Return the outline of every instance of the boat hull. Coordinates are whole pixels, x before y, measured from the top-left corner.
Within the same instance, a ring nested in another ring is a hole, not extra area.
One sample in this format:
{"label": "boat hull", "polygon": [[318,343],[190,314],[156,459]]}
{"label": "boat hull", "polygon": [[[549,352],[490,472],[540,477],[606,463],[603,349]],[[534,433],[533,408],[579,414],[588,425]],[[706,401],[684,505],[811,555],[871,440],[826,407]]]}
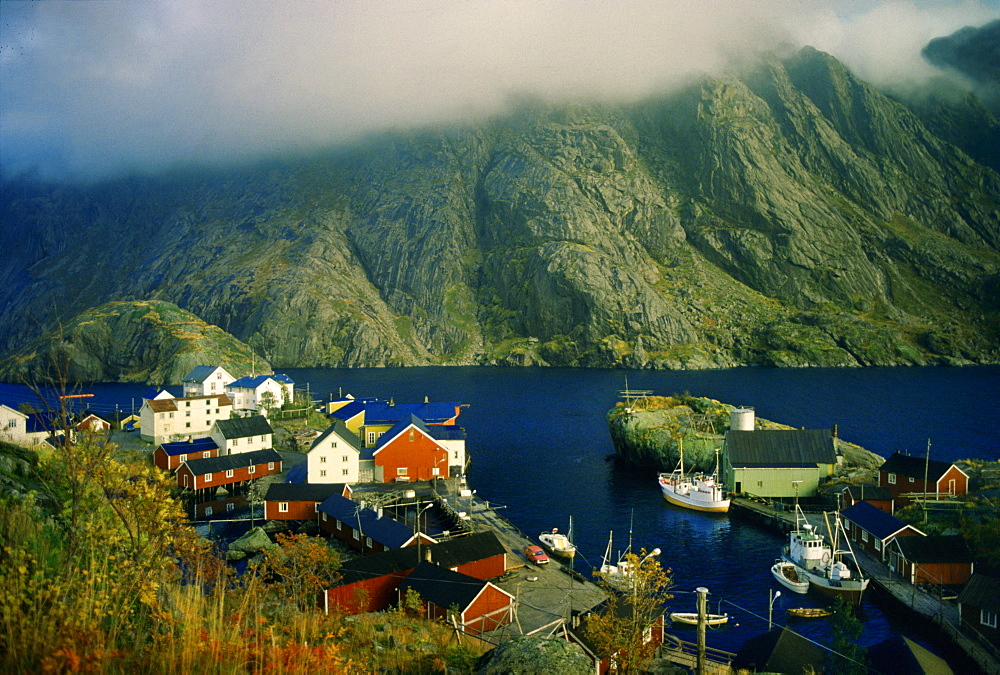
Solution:
{"label": "boat hull", "polygon": [[[694,625],[698,624],[698,612],[675,612],[670,614],[669,617],[673,622]],[[725,624],[728,620],[728,615],[708,614],[706,617],[706,625],[720,625]]]}
{"label": "boat hull", "polygon": [[[806,594],[810,588],[810,584],[808,580],[802,580],[804,575],[799,572],[793,563],[779,562],[772,566],[771,572],[776,581],[787,589],[795,593],[802,594]],[[790,568],[795,571],[795,575],[800,580],[796,581],[791,579],[787,576],[787,572],[784,568]]]}
{"label": "boat hull", "polygon": [[698,503],[676,494],[664,488],[663,495],[666,501],[674,505],[698,511],[714,513],[727,513],[731,504],[729,499],[715,501],[715,500],[704,503]]}
{"label": "boat hull", "polygon": [[815,592],[825,597],[835,598],[839,597],[850,604],[855,605],[860,604],[867,583],[850,587],[834,587],[822,581],[815,581],[811,576],[810,581],[810,590]]}

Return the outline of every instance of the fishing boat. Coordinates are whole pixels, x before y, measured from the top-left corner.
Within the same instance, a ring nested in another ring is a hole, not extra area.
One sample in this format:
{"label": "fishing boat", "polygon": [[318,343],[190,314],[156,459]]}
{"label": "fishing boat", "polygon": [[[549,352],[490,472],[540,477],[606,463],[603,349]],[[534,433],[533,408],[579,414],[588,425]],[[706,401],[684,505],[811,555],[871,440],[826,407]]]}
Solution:
{"label": "fishing boat", "polygon": [[771,572],[775,579],[783,586],[793,592],[803,594],[807,593],[810,585],[809,581],[797,573],[796,567],[793,563],[778,559],[771,568]]}
{"label": "fishing boat", "polygon": [[569,521],[569,528],[566,534],[559,532],[558,528],[554,528],[550,531],[542,532],[538,538],[543,547],[551,553],[555,555],[570,558],[574,557],[576,551],[576,547],[572,542],[573,526],[572,515]]}
{"label": "fishing boat", "polygon": [[[673,612],[668,615],[672,622],[693,625],[698,625],[698,612]],[[725,624],[728,620],[728,614],[706,614],[706,625],[715,626]]]}
{"label": "fishing boat", "polygon": [[679,466],[671,473],[661,473],[657,480],[664,497],[669,503],[682,507],[705,512],[725,513],[729,509],[730,499],[724,495],[723,488],[718,482],[718,450],[716,450],[716,468],[712,475],[701,473],[689,475],[685,474],[683,446],[682,438],[679,447]]}
{"label": "fishing boat", "polygon": [[[609,532],[609,540],[601,565],[597,573],[603,579],[615,590],[630,590],[634,586],[635,572],[632,561],[627,558],[632,552],[632,531],[630,526],[629,542],[628,546],[615,563],[612,556],[613,532]],[[658,556],[661,552],[660,548],[655,548],[638,561],[639,566],[646,560],[652,557]]]}
{"label": "fishing boat", "polygon": [[[789,535],[789,544],[784,547],[782,556],[785,561],[793,564],[798,577],[808,580],[811,589],[825,596],[840,597],[852,604],[860,603],[862,595],[870,580],[859,572],[856,560],[838,514],[834,514],[833,526],[829,521],[828,514],[824,513],[827,531],[832,533],[832,543],[827,543],[823,536],[815,532],[796,502],[796,527]],[[843,561],[846,555],[854,561],[854,570]],[[842,540],[848,548],[839,548]]]}
{"label": "fishing boat", "polygon": [[830,616],[832,612],[830,609],[823,608],[798,607],[800,608],[790,608],[786,610],[791,618],[800,618],[804,619],[813,618],[822,618]]}

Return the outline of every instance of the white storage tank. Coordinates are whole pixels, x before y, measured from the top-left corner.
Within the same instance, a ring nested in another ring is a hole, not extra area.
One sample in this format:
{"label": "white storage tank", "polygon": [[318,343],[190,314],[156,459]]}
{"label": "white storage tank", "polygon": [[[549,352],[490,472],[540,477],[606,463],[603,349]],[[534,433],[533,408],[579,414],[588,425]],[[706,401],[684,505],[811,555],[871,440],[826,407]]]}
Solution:
{"label": "white storage tank", "polygon": [[755,427],[755,414],[753,408],[737,408],[731,411],[730,429],[736,431],[753,431]]}

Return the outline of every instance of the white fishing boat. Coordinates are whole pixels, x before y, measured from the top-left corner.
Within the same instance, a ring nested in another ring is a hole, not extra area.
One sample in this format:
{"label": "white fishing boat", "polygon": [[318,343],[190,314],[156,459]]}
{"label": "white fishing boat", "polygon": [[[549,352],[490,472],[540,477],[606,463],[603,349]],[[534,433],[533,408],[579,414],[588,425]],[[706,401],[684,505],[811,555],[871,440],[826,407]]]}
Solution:
{"label": "white fishing boat", "polygon": [[678,467],[673,473],[659,473],[658,482],[664,498],[670,503],[682,507],[705,512],[725,513],[729,509],[730,499],[725,496],[722,486],[718,482],[718,450],[716,450],[716,471],[710,475],[702,473],[685,475],[683,447],[683,438],[679,446],[680,457]]}
{"label": "white fishing boat", "polygon": [[573,525],[572,515],[569,521],[569,528],[566,534],[559,532],[558,528],[554,528],[550,531],[542,532],[538,538],[543,547],[551,553],[559,556],[573,558],[576,552],[576,546],[572,543]]}
{"label": "white fishing boat", "polygon": [[[625,551],[619,555],[617,562],[613,562],[612,552],[613,532],[609,532],[609,541],[600,567],[597,574],[616,590],[629,590],[634,586],[635,572],[632,561],[627,558],[632,551],[631,530],[630,526],[629,544]],[[661,553],[659,548],[655,548],[638,561],[639,565],[649,558],[657,556]]]}
{"label": "white fishing boat", "polygon": [[[669,614],[670,620],[675,623],[680,623],[694,625],[698,624],[698,612],[673,612]],[[716,626],[724,624],[728,621],[728,614],[706,614],[706,625],[712,626]]]}
{"label": "white fishing boat", "polygon": [[[834,523],[832,528],[828,517],[824,514],[828,532],[832,532],[832,542],[828,543],[807,521],[798,504],[796,504],[796,528],[789,534],[789,544],[783,548],[783,559],[795,565],[798,576],[809,581],[810,589],[826,596],[839,597],[853,604],[860,603],[862,595],[870,580],[860,573],[855,559],[853,569],[844,562],[844,556],[855,558],[838,514],[834,514]],[[846,549],[839,548],[842,541],[847,545]]]}
{"label": "white fishing boat", "polygon": [[796,593],[803,594],[807,593],[810,585],[809,581],[802,575],[799,575],[794,564],[784,560],[777,560],[771,569],[771,573],[778,582],[786,588]]}

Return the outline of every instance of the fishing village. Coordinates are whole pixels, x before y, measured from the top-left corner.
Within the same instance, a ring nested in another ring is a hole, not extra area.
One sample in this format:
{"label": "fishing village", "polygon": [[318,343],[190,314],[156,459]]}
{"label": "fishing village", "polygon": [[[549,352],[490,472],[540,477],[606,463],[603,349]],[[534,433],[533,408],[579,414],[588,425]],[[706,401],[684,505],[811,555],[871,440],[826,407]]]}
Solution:
{"label": "fishing village", "polygon": [[[697,587],[691,612],[654,576],[671,563],[669,547],[633,550],[631,523],[614,551],[611,534],[602,560],[590,560],[575,545],[573,517],[537,533],[524,533],[503,515],[506,506],[482,498],[466,477],[471,461],[460,416],[467,402],[402,402],[331,394],[324,402],[297,395],[291,377],[275,374],[236,379],[217,366],[199,366],[185,378],[182,396],[161,389],[148,394],[137,413],[108,419],[93,411],[78,413],[66,435],[113,433],[116,439],[145,449],[154,465],[169,473],[193,525],[224,547],[227,561],[241,569],[274,548],[279,537],[295,533],[321,536],[342,553],[336,582],[320,591],[316,606],[326,614],[363,616],[417,603],[422,614],[449,627],[455,641],[488,653],[525,639],[570,643],[597,674],[619,670],[627,654],[610,648],[593,628],[606,614],[633,615],[644,670],[655,672],[797,672],[829,662],[823,647],[797,633],[795,621],[772,622],[773,602],[783,594],[815,600],[786,610],[790,619],[828,621],[839,602],[850,607],[872,592],[938,628],[985,673],[1000,672],[996,618],[999,581],[975,571],[973,553],[961,534],[928,534],[892,514],[907,506],[950,509],[970,492],[970,475],[958,465],[896,454],[871,471],[872,483],[830,480],[851,473],[834,431],[776,428],[747,408],[703,409],[704,401],[686,397],[672,402],[673,421],[661,425],[677,452],[675,469],[650,475],[664,497],[662,508],[689,510],[699,519],[736,518],[788,537],[785,546],[774,551],[773,582],[765,635],[747,635],[745,649],[730,652],[711,645],[711,630],[732,620],[727,613],[710,611],[709,588]],[[952,672],[941,658],[911,640],[891,639],[869,651],[871,672],[893,672],[875,665],[903,658],[936,666],[920,672]],[[0,405],[7,440],[60,444],[40,416]],[[652,412],[652,391],[625,390],[608,423],[626,424]],[[311,409],[307,420],[327,420],[324,429],[287,423],[297,405],[275,405],[306,400]],[[655,600],[643,606],[637,598],[648,595]],[[661,469],[674,460],[665,454]]]}

